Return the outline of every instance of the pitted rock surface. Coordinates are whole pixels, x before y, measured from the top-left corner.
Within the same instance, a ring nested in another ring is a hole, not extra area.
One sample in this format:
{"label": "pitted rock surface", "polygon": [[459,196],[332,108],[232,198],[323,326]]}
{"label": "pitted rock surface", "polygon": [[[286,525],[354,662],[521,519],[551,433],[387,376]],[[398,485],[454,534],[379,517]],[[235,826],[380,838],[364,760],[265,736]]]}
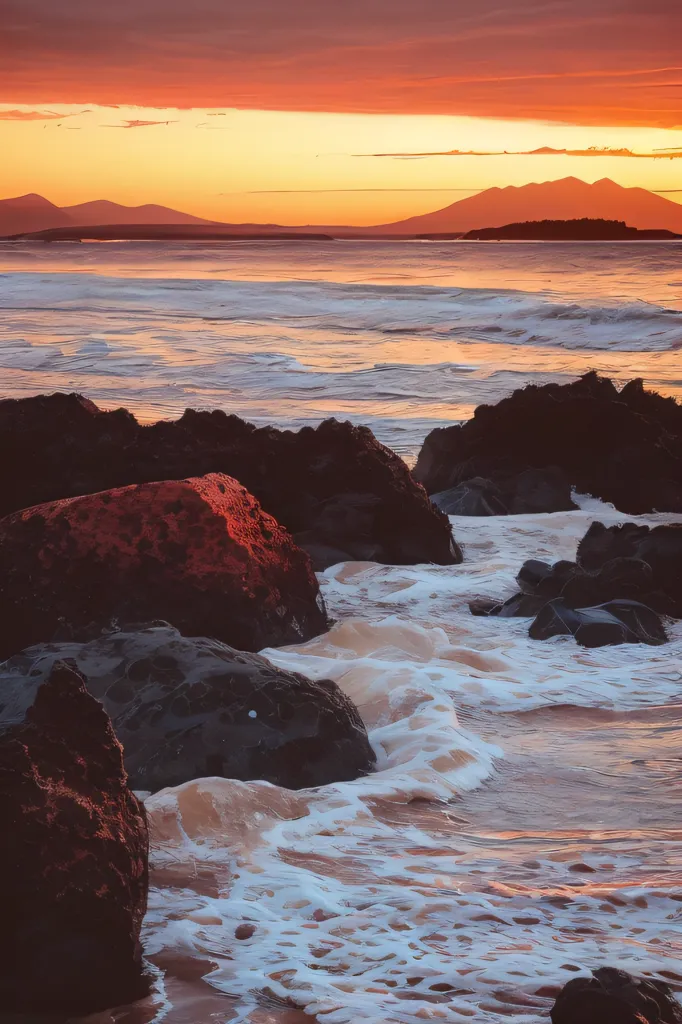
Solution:
{"label": "pitted rock surface", "polygon": [[125,765],[135,789],[153,791],[201,777],[220,776],[246,781],[263,780],[294,790],[354,779],[373,770],[376,761],[362,720],[352,701],[330,680],[315,681],[276,668],[263,657],[234,650],[216,641],[203,638],[187,639],[166,624],[113,633],[86,644],[68,643],[36,646],[0,665],[0,690],[5,707],[0,719],[19,718],[55,662],[70,657],[86,677],[89,691],[103,702],[124,749]]}
{"label": "pitted rock surface", "polygon": [[552,1024],[682,1024],[682,1007],[666,983],[648,978],[637,978],[615,968],[603,967],[594,971],[592,978],[574,978],[566,984],[558,996],[550,1014]]}
{"label": "pitted rock surface", "polygon": [[201,478],[136,485],[45,504],[17,512],[0,521],[0,657],[6,657],[34,643],[68,638],[85,639],[114,622],[162,619],[172,622],[184,635],[209,635],[250,651],[309,639],[327,629],[324,606],[308,556],[295,545],[290,536],[237,481],[218,473]]}
{"label": "pitted rock surface", "polygon": [[297,432],[261,428],[224,413],[187,411],[178,421],[142,426],[124,409],[106,413],[79,395],[54,394],[0,402],[0,515],[48,501],[137,483],[225,473],[239,480],[311,555],[316,570],[343,560],[369,560],[390,564],[454,564],[463,560],[446,516],[433,507],[401,458],[380,443],[368,428],[328,419],[315,428],[306,427]]}
{"label": "pitted rock surface", "polygon": [[148,834],[144,808],[128,787],[121,749],[102,705],[89,694],[76,668],[53,659],[49,670],[31,683],[20,705],[6,706],[7,693],[0,689],[0,823],[0,902],[3,908],[0,935],[0,1006],[3,1013],[84,1015],[137,1000],[147,994],[149,986],[142,969],[139,935],[147,900],[148,874]]}

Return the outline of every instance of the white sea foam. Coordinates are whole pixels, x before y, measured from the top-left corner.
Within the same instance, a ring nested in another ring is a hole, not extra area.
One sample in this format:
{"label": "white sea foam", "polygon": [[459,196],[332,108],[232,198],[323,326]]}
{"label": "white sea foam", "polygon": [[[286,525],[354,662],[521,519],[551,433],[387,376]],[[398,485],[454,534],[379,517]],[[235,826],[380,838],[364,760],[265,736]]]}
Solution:
{"label": "white sea foam", "polygon": [[[581,511],[551,515],[452,520],[467,559],[460,567],[389,567],[352,563],[331,567],[320,578],[335,624],[329,634],[300,647],[263,652],[278,666],[333,679],[358,703],[378,756],[377,773],[362,780],[294,794],[260,783],[202,780],[150,797],[155,869],[181,873],[183,889],[156,889],[147,926],[147,953],[179,949],[216,963],[209,984],[236,997],[246,1015],[267,990],[335,1023],[426,1019],[500,1021],[513,1011],[520,1021],[535,1021],[548,1004],[542,985],[559,985],[577,972],[607,962],[640,971],[675,970],[681,914],[675,895],[680,878],[673,810],[664,803],[648,828],[623,806],[613,820],[613,799],[599,776],[612,774],[624,786],[633,769],[608,762],[630,720],[682,695],[682,630],[675,625],[672,642],[663,649],[636,645],[586,651],[567,639],[536,643],[527,637],[528,621],[473,618],[466,605],[473,596],[506,597],[523,559],[574,557],[577,542],[595,516],[610,524],[626,518],[598,501],[581,497]],[[591,710],[592,745],[581,748],[582,768],[562,752],[581,742],[563,705]],[[633,753],[657,751],[664,760],[667,747],[658,723],[638,725]],[[546,761],[559,776],[548,794],[536,779]],[[239,940],[234,931],[246,923],[254,934]],[[682,517],[644,517],[647,522],[682,521]],[[532,714],[556,716],[533,725]],[[211,878],[208,893],[199,881]]]}

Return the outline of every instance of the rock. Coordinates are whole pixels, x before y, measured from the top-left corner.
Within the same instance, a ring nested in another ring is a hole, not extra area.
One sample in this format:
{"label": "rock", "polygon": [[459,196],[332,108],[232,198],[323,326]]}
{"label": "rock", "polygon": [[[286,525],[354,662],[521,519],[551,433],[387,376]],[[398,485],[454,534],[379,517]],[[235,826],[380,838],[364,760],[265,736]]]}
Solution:
{"label": "rock", "polygon": [[513,596],[503,603],[479,599],[471,602],[469,607],[472,614],[478,616],[491,616],[503,618],[522,617],[533,617],[537,615],[547,602],[547,598],[522,593]]}
{"label": "rock", "polygon": [[185,635],[209,635],[249,651],[298,642],[323,632],[328,627],[323,602],[307,556],[295,546],[287,532],[261,509],[253,497],[237,482],[219,473],[200,478],[142,484],[41,505],[13,514],[0,521],[0,657],[6,657],[34,643],[56,639],[82,639],[95,635],[114,621],[147,621],[158,618],[170,621]]}
{"label": "rock", "polygon": [[525,472],[541,471],[541,477],[531,478],[520,488],[518,505],[506,501],[510,510],[557,511],[566,505],[566,485],[601,498],[625,512],[635,514],[657,511],[682,512],[682,407],[672,400],[644,390],[641,381],[632,381],[619,392],[611,381],[591,372],[570,384],[529,385],[493,406],[478,406],[472,419],[464,424],[433,430],[426,439],[413,473],[430,494],[446,491],[474,477],[485,477],[503,490],[502,475],[519,480]]}
{"label": "rock", "polygon": [[584,647],[596,647],[626,643],[643,643],[654,645],[666,643],[667,636],[658,615],[651,609],[635,601],[612,601],[593,608],[572,609],[560,598],[545,604],[537,615],[529,630],[529,636],[533,639],[546,639],[558,635],[571,635]]}
{"label": "rock", "polygon": [[564,474],[556,467],[520,470],[510,474],[508,467],[491,473],[489,478],[474,476],[444,491],[431,495],[432,502],[446,514],[455,515],[488,516],[492,515],[525,514],[573,510],[577,507],[572,501],[570,484]]}
{"label": "rock", "polygon": [[89,691],[103,703],[123,747],[126,769],[135,790],[153,791],[204,776],[221,776],[244,781],[263,780],[292,790],[354,779],[373,770],[376,761],[362,720],[352,701],[330,680],[315,681],[276,668],[260,656],[237,651],[215,640],[183,637],[166,623],[112,633],[85,644],[65,643],[36,646],[0,665],[0,688],[5,706],[0,718],[20,715],[57,660],[70,657],[86,676]]}
{"label": "rock", "polygon": [[143,973],[139,935],[148,897],[148,834],[144,807],[128,788],[121,750],[103,707],[88,693],[78,671],[55,660],[16,718],[5,712],[0,729],[0,883],[3,920],[0,935],[0,1005],[5,1013],[89,1014],[143,998],[150,988]]}
{"label": "rock", "polygon": [[651,603],[659,612],[682,619],[682,524],[663,525],[652,528],[634,523],[626,523],[620,526],[608,527],[599,522],[594,522],[578,545],[577,562],[587,572],[604,574],[615,559],[644,562],[649,568],[651,573],[649,587],[652,594]]}
{"label": "rock", "polygon": [[605,967],[594,970],[592,978],[574,978],[567,983],[559,994],[550,1013],[552,1024],[682,1024],[682,1007],[675,998],[669,986],[661,981],[636,978],[623,971],[613,968]]}
{"label": "rock", "polygon": [[44,502],[139,483],[225,473],[239,480],[271,514],[293,534],[295,541],[312,552],[320,569],[340,559],[373,560],[390,564],[454,564],[462,560],[446,517],[434,508],[401,459],[378,442],[369,429],[331,420],[296,432],[260,428],[223,413],[186,411],[179,421],[142,426],[127,411],[104,412],[79,395],[59,394],[0,402],[0,477],[3,481],[0,509],[2,515]]}
{"label": "rock", "polygon": [[507,515],[508,509],[504,502],[502,492],[489,480],[479,477],[475,477],[445,491],[432,495],[431,500],[435,506],[448,515],[479,516]]}

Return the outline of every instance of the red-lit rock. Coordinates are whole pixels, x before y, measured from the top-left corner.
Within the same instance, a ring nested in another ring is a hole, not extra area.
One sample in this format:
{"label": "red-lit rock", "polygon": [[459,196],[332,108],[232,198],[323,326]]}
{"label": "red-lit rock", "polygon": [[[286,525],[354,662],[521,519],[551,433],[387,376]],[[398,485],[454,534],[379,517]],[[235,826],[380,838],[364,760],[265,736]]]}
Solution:
{"label": "red-lit rock", "polygon": [[71,666],[59,661],[38,691],[32,706],[12,723],[0,727],[0,898],[3,913],[0,934],[0,1005],[3,1012],[83,1015],[139,999],[148,992],[148,983],[143,973],[139,937],[148,895],[148,833],[144,808],[128,788],[121,749],[104,709],[86,690],[82,676]]}
{"label": "red-lit rock", "polygon": [[86,638],[113,624],[163,619],[174,624],[183,634],[215,637],[245,651],[303,641],[327,629],[324,607],[307,555],[298,549],[285,529],[263,511],[253,497],[236,481],[218,473],[207,477],[136,485],[41,505],[12,514],[0,522],[0,658],[40,641]]}

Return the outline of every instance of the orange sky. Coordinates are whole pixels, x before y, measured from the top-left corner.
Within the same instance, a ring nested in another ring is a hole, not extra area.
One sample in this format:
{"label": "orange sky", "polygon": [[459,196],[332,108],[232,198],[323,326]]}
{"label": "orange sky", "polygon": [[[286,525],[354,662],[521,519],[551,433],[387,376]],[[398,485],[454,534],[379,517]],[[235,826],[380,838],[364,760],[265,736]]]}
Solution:
{"label": "orange sky", "polygon": [[[682,145],[682,4],[677,0],[579,0],[513,4],[487,0],[346,0],[342,3],[318,0],[119,0],[114,5],[75,0],[0,0],[0,149],[3,153],[2,192],[5,196],[35,191],[62,205],[104,197],[127,203],[158,202],[221,220],[376,223],[444,206],[474,189],[575,175],[589,181],[608,176],[623,184],[660,189],[682,188],[682,161],[651,159],[651,154]],[[580,151],[608,147],[648,154],[645,159],[607,156],[482,156],[383,158],[356,154],[528,150],[542,147]],[[129,122],[173,122],[113,128]]]}

